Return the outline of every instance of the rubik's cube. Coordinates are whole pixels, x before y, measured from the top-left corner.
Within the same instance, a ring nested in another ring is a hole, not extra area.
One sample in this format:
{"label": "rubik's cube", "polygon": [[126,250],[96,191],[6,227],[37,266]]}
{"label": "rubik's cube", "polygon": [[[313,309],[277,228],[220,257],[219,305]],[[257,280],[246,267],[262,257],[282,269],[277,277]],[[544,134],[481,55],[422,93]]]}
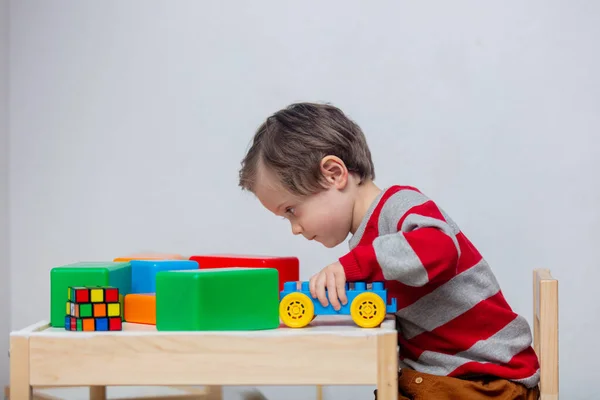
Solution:
{"label": "rubik's cube", "polygon": [[117,331],[122,330],[121,305],[119,301],[119,293],[118,288],[107,286],[94,286],[92,287],[68,287],[68,293],[66,306],[65,329],[73,331]]}

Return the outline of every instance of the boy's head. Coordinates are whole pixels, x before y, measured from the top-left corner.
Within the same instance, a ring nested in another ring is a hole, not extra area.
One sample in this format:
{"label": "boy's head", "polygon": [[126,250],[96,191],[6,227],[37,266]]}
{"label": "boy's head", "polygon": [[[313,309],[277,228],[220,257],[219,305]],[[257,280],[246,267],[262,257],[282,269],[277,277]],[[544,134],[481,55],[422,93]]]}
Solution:
{"label": "boy's head", "polygon": [[374,168],[369,149],[361,129],[337,108],[328,104],[297,103],[279,111],[269,117],[257,130],[251,146],[242,162],[239,185],[244,189],[253,192],[265,207],[274,213],[289,219],[294,234],[301,234],[309,240],[315,239],[330,248],[344,241],[351,229],[354,203],[358,187],[374,179]]}

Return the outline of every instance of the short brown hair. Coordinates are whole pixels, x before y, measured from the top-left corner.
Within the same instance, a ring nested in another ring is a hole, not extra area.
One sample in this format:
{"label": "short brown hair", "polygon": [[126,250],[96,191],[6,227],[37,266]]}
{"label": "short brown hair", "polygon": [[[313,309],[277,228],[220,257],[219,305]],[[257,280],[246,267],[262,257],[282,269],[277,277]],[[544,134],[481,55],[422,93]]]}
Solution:
{"label": "short brown hair", "polygon": [[340,109],[329,104],[305,103],[295,103],[271,115],[258,128],[248,151],[241,163],[242,167],[239,172],[239,184],[243,189],[253,191],[259,162],[275,174],[286,189],[297,195],[308,195],[319,191],[322,187],[320,164],[321,159],[328,155],[337,156],[343,161],[350,172],[358,176],[361,183],[365,180],[375,178],[374,167],[366,140],[361,128],[344,114]]}

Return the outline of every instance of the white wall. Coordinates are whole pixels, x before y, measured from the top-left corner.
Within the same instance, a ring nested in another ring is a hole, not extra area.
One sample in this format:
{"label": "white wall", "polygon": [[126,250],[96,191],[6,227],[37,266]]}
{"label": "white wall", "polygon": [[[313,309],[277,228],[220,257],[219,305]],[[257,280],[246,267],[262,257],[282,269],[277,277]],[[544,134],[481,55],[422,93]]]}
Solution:
{"label": "white wall", "polygon": [[8,25],[9,18],[8,5],[8,0],[0,0],[0,277],[0,388],[8,383],[8,360],[7,355],[9,347],[8,343],[10,320],[10,270],[8,253],[9,249],[8,230],[8,156],[9,152],[8,147],[9,134],[8,129],[8,104],[9,100],[8,89],[8,47],[9,39],[8,34],[9,30]]}
{"label": "white wall", "polygon": [[[170,251],[294,254],[301,258],[303,280],[344,252],[345,248],[329,251],[290,235],[288,225],[260,208],[257,201],[236,188],[238,164],[256,126],[270,113],[294,100],[328,100],[342,107],[364,127],[372,147],[380,186],[396,183],[417,185],[445,208],[490,261],[512,306],[531,321],[531,269],[548,266],[560,280],[561,394],[573,400],[590,398],[596,392],[594,347],[600,324],[600,310],[595,283],[600,277],[597,253],[600,193],[598,185],[600,66],[597,50],[600,28],[595,18],[600,10],[598,2],[477,2],[303,2],[301,7],[281,2],[156,2],[52,2],[11,1],[10,94],[10,247],[12,327],[17,328],[48,317],[49,268],[81,259],[105,259],[143,249]],[[372,389],[328,388],[328,398],[367,399]],[[291,388],[275,388],[273,398],[292,398]]]}

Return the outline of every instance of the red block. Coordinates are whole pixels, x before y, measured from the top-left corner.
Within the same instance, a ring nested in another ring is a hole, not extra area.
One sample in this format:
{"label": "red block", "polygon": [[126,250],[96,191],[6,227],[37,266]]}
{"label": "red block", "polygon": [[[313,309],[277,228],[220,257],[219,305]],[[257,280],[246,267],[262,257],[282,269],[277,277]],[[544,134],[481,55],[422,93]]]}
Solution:
{"label": "red block", "polygon": [[231,267],[262,268],[274,268],[278,270],[279,276],[279,291],[283,290],[284,282],[299,281],[299,259],[294,257],[260,256],[250,255],[194,255],[188,259],[198,262],[200,269],[226,268]]}

